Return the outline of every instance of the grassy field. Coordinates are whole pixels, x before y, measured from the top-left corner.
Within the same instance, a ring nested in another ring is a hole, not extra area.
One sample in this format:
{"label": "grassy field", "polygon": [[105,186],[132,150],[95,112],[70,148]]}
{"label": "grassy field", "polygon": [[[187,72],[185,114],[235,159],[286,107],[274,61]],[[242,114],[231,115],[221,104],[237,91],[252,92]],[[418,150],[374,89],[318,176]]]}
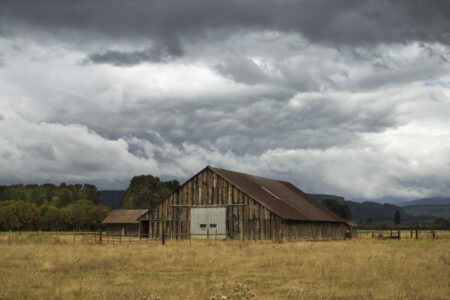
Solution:
{"label": "grassy field", "polygon": [[83,245],[80,238],[74,245],[71,237],[43,235],[40,243],[36,243],[36,235],[24,236],[8,246],[6,233],[0,236],[0,299],[211,299],[251,299],[448,299],[450,294],[450,240],[448,234],[437,240],[379,240],[366,237],[344,241],[314,242],[272,242],[204,241],[168,241],[164,247],[157,243],[129,245]]}

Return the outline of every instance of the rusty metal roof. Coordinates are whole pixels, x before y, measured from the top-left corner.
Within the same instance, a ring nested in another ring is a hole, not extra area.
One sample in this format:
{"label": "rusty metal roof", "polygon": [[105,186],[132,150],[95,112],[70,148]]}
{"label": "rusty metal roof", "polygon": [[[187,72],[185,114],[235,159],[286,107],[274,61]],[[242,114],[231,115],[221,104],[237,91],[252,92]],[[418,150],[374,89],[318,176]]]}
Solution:
{"label": "rusty metal roof", "polygon": [[139,222],[137,219],[148,211],[148,209],[121,209],[119,210],[114,210],[103,220],[102,224],[138,224]]}
{"label": "rusty metal roof", "polygon": [[287,220],[317,221],[347,223],[347,221],[334,213],[318,202],[313,199],[289,182],[276,180],[212,167],[207,166],[213,171],[223,178],[228,181],[279,216]]}

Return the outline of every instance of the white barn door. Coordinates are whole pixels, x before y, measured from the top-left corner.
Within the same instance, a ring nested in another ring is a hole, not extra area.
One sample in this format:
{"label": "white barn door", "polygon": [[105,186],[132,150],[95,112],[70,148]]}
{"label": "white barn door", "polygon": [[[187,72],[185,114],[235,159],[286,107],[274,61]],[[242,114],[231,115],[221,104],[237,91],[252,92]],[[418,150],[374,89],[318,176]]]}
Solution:
{"label": "white barn door", "polygon": [[226,238],[226,207],[218,207],[216,208],[191,208],[191,238],[219,238],[223,239]]}

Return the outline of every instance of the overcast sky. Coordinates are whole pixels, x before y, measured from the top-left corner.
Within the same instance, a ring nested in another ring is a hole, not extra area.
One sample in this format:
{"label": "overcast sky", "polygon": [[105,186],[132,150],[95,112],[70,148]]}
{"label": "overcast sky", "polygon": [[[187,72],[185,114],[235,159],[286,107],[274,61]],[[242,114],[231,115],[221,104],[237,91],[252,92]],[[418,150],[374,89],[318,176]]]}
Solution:
{"label": "overcast sky", "polygon": [[368,199],[381,201],[392,198],[407,199],[450,194],[450,1],[394,0],[350,1],[244,1],[186,0],[164,1],[107,0],[0,1],[0,184],[59,182],[90,182],[102,189],[125,189],[133,175],[152,174],[163,178],[184,181],[207,165],[290,181],[306,192],[338,194],[350,199]]}

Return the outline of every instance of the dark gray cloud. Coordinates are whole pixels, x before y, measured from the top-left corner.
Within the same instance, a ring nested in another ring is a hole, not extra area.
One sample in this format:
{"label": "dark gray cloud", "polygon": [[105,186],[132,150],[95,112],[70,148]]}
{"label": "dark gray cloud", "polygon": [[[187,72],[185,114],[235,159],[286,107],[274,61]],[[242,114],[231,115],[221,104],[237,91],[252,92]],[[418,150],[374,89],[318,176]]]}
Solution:
{"label": "dark gray cloud", "polygon": [[108,51],[100,53],[92,53],[88,55],[88,57],[83,60],[83,63],[111,64],[117,66],[125,66],[136,65],[145,62],[150,62],[159,63],[166,62],[171,59],[172,55],[167,52],[167,51],[160,47],[156,47],[138,51]]}
{"label": "dark gray cloud", "polygon": [[12,1],[0,0],[0,50],[5,63],[0,72],[0,183],[59,181],[93,182],[104,188],[123,188],[132,175],[144,173],[183,180],[207,164],[292,181],[309,192],[335,193],[356,198],[417,197],[449,191],[448,118],[450,107],[448,102],[449,72],[449,3],[442,1],[311,1],[155,1]]}
{"label": "dark gray cloud", "polygon": [[270,76],[263,71],[260,67],[251,60],[243,57],[237,56],[233,56],[229,57],[225,57],[223,61],[218,65],[216,67],[217,71],[224,76],[229,78],[237,82],[240,82],[251,85],[256,84],[263,83],[269,80]]}
{"label": "dark gray cloud", "polygon": [[414,41],[450,43],[450,2],[445,0],[429,1],[414,0],[396,1],[380,1],[376,0],[366,1],[351,0],[337,1],[314,0],[294,1],[219,1],[195,0],[187,2],[182,0],[170,1],[154,1],[132,0],[124,4],[121,0],[109,1],[91,1],[87,0],[73,1],[48,0],[43,2],[27,1],[2,0],[0,12],[0,32],[12,34],[19,28],[30,30],[40,30],[54,34],[71,37],[73,33],[98,35],[103,38],[116,39],[148,39],[165,45],[172,55],[179,55],[183,52],[182,41],[192,42],[203,37],[208,31],[220,30],[217,39],[237,30],[270,30],[299,33],[312,42],[338,46],[371,45],[381,43],[401,43]]}

